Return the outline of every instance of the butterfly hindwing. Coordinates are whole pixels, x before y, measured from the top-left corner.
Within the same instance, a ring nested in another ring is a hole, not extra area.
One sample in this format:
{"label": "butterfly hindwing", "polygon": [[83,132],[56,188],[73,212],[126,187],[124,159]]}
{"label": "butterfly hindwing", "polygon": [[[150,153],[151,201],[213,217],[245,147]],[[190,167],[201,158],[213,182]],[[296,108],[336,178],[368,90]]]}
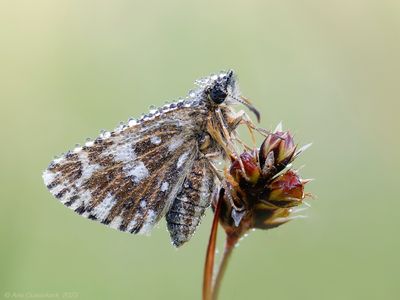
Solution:
{"label": "butterfly hindwing", "polygon": [[[93,142],[89,142],[83,147],[77,148],[60,158],[53,161],[43,175],[44,180],[51,193],[64,204],[85,217],[99,221],[114,228],[135,233],[147,233],[166,213],[181,188],[186,176],[190,171],[195,160],[198,156],[198,152],[196,136],[201,125],[193,121],[193,113],[202,114],[202,110],[186,107],[178,110],[172,109],[156,114],[150,119],[145,119],[136,124],[132,122],[126,126],[122,126],[112,133],[105,133]],[[200,118],[198,122],[204,122],[204,118]]]}

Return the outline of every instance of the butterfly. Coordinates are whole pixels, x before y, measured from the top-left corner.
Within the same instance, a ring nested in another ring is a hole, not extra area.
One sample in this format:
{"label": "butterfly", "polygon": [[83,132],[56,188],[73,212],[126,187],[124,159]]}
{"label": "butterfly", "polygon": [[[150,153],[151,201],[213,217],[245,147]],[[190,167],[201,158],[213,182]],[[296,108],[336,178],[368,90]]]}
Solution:
{"label": "butterfly", "polygon": [[215,75],[211,75],[196,81],[198,88],[190,92],[186,98],[152,110],[137,120],[131,119],[111,132],[102,132],[99,137],[80,146],[53,160],[43,174],[43,180],[49,191],[63,204],[86,218],[96,220],[113,228],[132,233],[146,234],[165,216],[172,243],[176,248],[190,240],[210,203],[219,181],[215,162],[225,159],[235,151],[234,140],[237,135],[236,128],[244,122],[247,126],[253,126],[251,121],[243,111],[236,113],[231,106],[242,103],[259,117],[259,113],[248,100],[240,95],[235,74],[232,70]]}

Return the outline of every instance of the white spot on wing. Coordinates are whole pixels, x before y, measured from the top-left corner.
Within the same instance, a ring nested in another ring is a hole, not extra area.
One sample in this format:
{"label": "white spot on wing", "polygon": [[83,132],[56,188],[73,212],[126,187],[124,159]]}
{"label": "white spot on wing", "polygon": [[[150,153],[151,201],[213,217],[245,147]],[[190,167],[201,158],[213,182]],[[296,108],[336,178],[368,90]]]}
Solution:
{"label": "white spot on wing", "polygon": [[119,161],[126,162],[131,162],[135,160],[136,159],[136,155],[130,143],[126,143],[119,145],[116,152],[114,154],[115,159]]}
{"label": "white spot on wing", "polygon": [[[53,195],[56,195],[66,188],[69,188],[63,183],[58,185],[57,185],[52,189],[50,190]],[[62,203],[63,201],[64,200],[65,203],[66,199],[60,199]]]}
{"label": "white spot on wing", "polygon": [[57,175],[57,173],[52,172],[48,170],[45,170],[43,173],[42,177],[43,177],[44,182],[46,186],[52,183],[55,179]]}
{"label": "white spot on wing", "polygon": [[135,217],[133,217],[133,218],[129,223],[127,227],[127,231],[130,231],[136,226],[137,222]]}
{"label": "white spot on wing", "polygon": [[167,191],[169,187],[169,183],[165,181],[164,181],[161,186],[161,191],[163,192]]}
{"label": "white spot on wing", "polygon": [[119,229],[119,228],[123,221],[123,218],[120,216],[116,216],[111,222],[109,225],[110,227],[115,229]]}
{"label": "white spot on wing", "polygon": [[132,176],[133,178],[133,182],[138,183],[142,180],[148,177],[149,173],[148,169],[146,167],[143,162],[139,161],[133,167],[129,166],[124,166],[123,170],[128,176]]}
{"label": "white spot on wing", "polygon": [[180,168],[187,159],[187,158],[189,154],[190,153],[186,152],[182,154],[179,158],[177,162],[177,168]]}
{"label": "white spot on wing", "polygon": [[[83,203],[83,199],[80,197],[77,199],[71,204],[70,209],[73,209],[74,210],[80,207]],[[69,197],[69,195],[63,197],[66,199],[70,198]]]}
{"label": "white spot on wing", "polygon": [[79,161],[81,162],[82,168],[82,175],[76,183],[77,186],[80,186],[93,175],[94,172],[101,168],[100,165],[96,164],[91,164],[88,158],[88,157],[87,153],[83,151],[79,153]]}
{"label": "white spot on wing", "polygon": [[157,136],[153,136],[152,138],[151,136],[151,140],[150,138],[152,144],[159,145],[161,142],[161,138]]}
{"label": "white spot on wing", "polygon": [[80,195],[80,199],[81,198],[83,202],[85,207],[88,207],[91,201],[92,197],[92,195],[90,191],[88,190],[83,191]]}
{"label": "white spot on wing", "polygon": [[99,220],[103,220],[106,219],[110,212],[112,208],[115,204],[116,203],[116,199],[109,193],[108,193],[107,197],[99,204],[95,207],[94,207],[92,211],[92,215],[96,216]]}
{"label": "white spot on wing", "polygon": [[140,202],[140,206],[141,208],[145,208],[147,204],[146,200],[141,200]]}
{"label": "white spot on wing", "polygon": [[155,210],[149,210],[147,214],[146,220],[145,220],[143,225],[140,231],[138,232],[141,234],[148,234],[151,230],[155,222],[156,218],[156,213],[153,211]]}
{"label": "white spot on wing", "polygon": [[168,149],[170,152],[174,151],[183,144],[183,139],[180,137],[176,137],[178,138],[173,139],[170,144],[168,148]]}

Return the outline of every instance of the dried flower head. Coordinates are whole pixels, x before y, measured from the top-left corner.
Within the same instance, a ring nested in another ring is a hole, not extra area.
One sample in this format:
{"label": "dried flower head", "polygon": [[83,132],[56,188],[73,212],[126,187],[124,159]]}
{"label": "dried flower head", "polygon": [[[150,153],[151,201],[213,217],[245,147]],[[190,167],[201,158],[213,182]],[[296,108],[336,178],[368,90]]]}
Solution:
{"label": "dried flower head", "polygon": [[251,152],[244,152],[238,157],[231,157],[231,166],[225,173],[226,179],[221,192],[221,209],[219,219],[228,236],[234,239],[238,239],[247,231],[252,228],[263,229],[270,229],[281,225],[294,218],[291,214],[294,207],[302,204],[305,197],[304,186],[310,180],[303,180],[296,171],[290,169],[290,164],[308,145],[298,150],[291,135],[288,131],[284,131],[278,126],[274,133],[269,134],[265,139],[260,148]]}
{"label": "dried flower head", "polygon": [[[291,169],[291,162],[302,152],[311,145],[310,144],[298,149],[294,142],[292,135],[287,131],[282,131],[281,123],[273,133],[267,135],[260,148],[250,152],[246,151],[239,155],[232,154],[230,168],[225,170],[225,175],[219,192],[215,194],[215,199],[213,207],[215,213],[208,246],[204,271],[203,292],[203,300],[213,300],[217,299],[222,280],[226,267],[235,245],[241,237],[250,229],[269,229],[277,227],[297,217],[293,215],[294,207],[301,205],[307,195],[304,191],[305,184],[310,180],[303,180],[295,170]],[[225,248],[214,280],[212,280],[218,223],[222,225],[226,234]]]}

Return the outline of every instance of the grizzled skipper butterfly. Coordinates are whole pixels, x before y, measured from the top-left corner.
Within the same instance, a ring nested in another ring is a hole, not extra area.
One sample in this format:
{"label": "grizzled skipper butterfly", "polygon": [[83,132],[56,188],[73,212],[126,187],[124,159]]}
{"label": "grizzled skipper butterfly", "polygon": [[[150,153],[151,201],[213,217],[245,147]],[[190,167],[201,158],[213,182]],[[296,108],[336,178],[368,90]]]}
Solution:
{"label": "grizzled skipper butterfly", "polygon": [[111,132],[102,132],[98,138],[72,150],[61,157],[53,160],[43,174],[43,180],[50,192],[65,205],[86,218],[96,220],[113,228],[132,233],[148,233],[159,220],[165,216],[173,245],[178,247],[190,239],[211,201],[212,195],[218,182],[219,172],[214,166],[215,162],[236,153],[234,142],[237,138],[236,129],[239,124],[245,124],[251,129],[256,129],[244,111],[235,114],[231,106],[236,103],[242,103],[259,117],[258,111],[245,99],[239,93],[234,72],[229,71],[197,80],[198,89],[191,92],[185,99],[152,110],[137,120],[131,119]]}

